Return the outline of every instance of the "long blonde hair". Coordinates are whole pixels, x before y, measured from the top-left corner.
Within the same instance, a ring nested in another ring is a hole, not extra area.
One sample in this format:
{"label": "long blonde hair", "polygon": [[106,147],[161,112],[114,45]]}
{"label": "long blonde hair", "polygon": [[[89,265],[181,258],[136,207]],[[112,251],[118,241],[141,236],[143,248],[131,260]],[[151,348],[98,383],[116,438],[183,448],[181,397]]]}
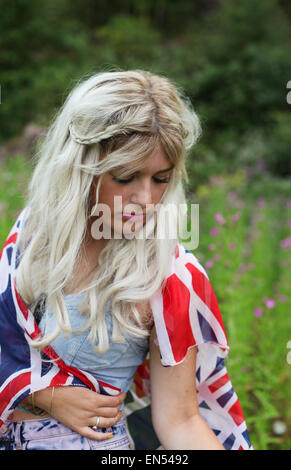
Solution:
{"label": "long blonde hair", "polygon": [[[93,178],[99,174],[99,187],[104,173],[110,171],[122,162],[131,163],[130,170],[136,171],[160,144],[174,166],[170,181],[162,197],[161,203],[178,205],[186,203],[183,180],[188,181],[185,163],[187,153],[197,140],[201,132],[199,119],[190,102],[183,92],[168,79],[143,70],[100,72],[78,83],[68,96],[48,131],[40,150],[35,157],[36,163],[28,188],[27,203],[30,213],[19,243],[20,251],[20,261],[16,276],[17,289],[25,302],[31,307],[35,306],[41,294],[46,293],[48,304],[55,315],[57,327],[53,332],[45,334],[43,338],[32,342],[33,347],[41,348],[53,341],[62,330],[68,334],[72,331],[68,311],[64,302],[63,290],[72,277],[81,257],[84,240],[90,218],[89,201]],[[109,239],[99,258],[99,265],[91,282],[82,292],[87,293],[79,309],[88,317],[89,337],[97,352],[102,353],[109,349],[109,340],[105,322],[106,304],[111,299],[113,324],[112,341],[123,342],[126,334],[130,333],[139,337],[146,337],[149,333],[143,326],[135,304],[149,299],[162,286],[179,238],[162,240],[156,237],[146,239]],[[136,322],[131,322],[132,314]]]}

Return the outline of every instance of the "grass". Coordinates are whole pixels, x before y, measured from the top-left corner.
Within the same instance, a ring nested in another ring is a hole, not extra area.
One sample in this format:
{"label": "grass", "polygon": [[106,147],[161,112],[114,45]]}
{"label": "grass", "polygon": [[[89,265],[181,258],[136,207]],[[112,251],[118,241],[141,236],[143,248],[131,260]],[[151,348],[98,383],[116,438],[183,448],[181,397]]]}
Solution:
{"label": "grass", "polygon": [[[262,175],[255,181],[248,181],[243,170],[231,175],[221,175],[198,187],[188,202],[199,203],[199,246],[194,252],[207,271],[216,295],[224,321],[230,346],[230,354],[228,360],[228,371],[234,388],[241,402],[253,447],[258,450],[288,450],[291,445],[291,430],[290,383],[291,361],[287,362],[287,356],[291,349],[291,318],[290,314],[291,254],[290,238],[291,234],[291,191],[291,182]],[[1,247],[24,204],[24,196],[32,169],[29,161],[19,156],[0,162],[0,241]],[[282,429],[280,434],[277,429],[280,424]]]}

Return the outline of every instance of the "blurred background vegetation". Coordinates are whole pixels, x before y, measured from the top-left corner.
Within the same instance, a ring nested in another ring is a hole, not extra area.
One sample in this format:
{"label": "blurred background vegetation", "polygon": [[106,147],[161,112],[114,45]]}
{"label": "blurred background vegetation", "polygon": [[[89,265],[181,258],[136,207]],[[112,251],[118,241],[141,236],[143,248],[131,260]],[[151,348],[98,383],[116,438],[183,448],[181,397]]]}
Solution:
{"label": "blurred background vegetation", "polygon": [[167,75],[186,91],[202,120],[204,136],[195,152],[195,167],[191,176],[200,181],[224,169],[230,170],[246,164],[254,167],[263,160],[272,173],[285,177],[290,175],[291,113],[286,99],[291,67],[291,5],[287,0],[242,1],[224,0],[112,0],[108,2],[97,0],[72,1],[68,0],[15,0],[11,2],[0,0],[1,13],[0,18],[1,122],[0,143],[22,132],[23,127],[31,121],[46,127],[68,92],[80,78],[101,70],[140,68]]}
{"label": "blurred background vegetation", "polygon": [[0,117],[0,240],[2,245],[23,203],[23,197],[32,168],[30,158],[35,151],[38,139],[50,123],[68,93],[78,81],[96,72],[133,68],[143,68],[168,77],[188,95],[202,122],[203,135],[189,156],[187,164],[190,182],[187,188],[189,200],[200,204],[200,244],[196,254],[205,264],[217,295],[226,325],[232,352],[229,362],[230,375],[235,389],[241,400],[254,447],[258,449],[288,449],[291,443],[290,377],[291,365],[287,363],[287,343],[291,338],[290,301],[291,157],[291,107],[287,100],[287,84],[291,77],[291,3],[287,0],[138,0],[84,0],[80,1],[60,0],[12,0],[0,0],[0,74],[1,94]]}

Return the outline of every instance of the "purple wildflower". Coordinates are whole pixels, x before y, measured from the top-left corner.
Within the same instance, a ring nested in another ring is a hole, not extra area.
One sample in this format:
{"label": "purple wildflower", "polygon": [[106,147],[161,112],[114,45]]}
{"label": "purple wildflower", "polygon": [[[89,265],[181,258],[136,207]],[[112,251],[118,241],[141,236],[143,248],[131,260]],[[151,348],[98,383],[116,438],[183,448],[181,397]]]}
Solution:
{"label": "purple wildflower", "polygon": [[275,304],[275,301],[272,299],[266,299],[264,302],[267,308],[274,308]]}
{"label": "purple wildflower", "polygon": [[212,260],[208,260],[207,262],[206,260],[205,266],[209,268],[213,266],[213,261]]}
{"label": "purple wildflower", "polygon": [[225,224],[225,220],[221,213],[216,213],[214,217],[214,219],[217,223],[221,225]]}
{"label": "purple wildflower", "polygon": [[280,242],[280,247],[284,249],[285,249],[291,246],[291,237],[288,237],[286,238]]}
{"label": "purple wildflower", "polygon": [[218,233],[218,228],[215,226],[211,228],[210,233],[212,236],[216,236]]}
{"label": "purple wildflower", "polygon": [[254,309],[254,315],[257,317],[261,317],[262,315],[262,308],[258,307]]}
{"label": "purple wildflower", "polygon": [[208,246],[208,250],[211,251],[213,251],[215,249],[215,245],[213,244],[209,244]]}

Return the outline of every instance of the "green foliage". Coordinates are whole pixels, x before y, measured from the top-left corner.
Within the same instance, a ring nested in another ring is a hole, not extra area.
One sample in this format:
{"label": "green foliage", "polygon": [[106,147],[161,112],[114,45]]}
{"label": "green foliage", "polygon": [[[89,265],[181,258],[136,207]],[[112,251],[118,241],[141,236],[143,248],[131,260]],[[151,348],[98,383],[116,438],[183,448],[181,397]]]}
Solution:
{"label": "green foliage", "polygon": [[271,136],[268,140],[268,147],[265,152],[266,159],[270,173],[277,174],[284,176],[290,176],[291,172],[291,160],[290,156],[291,142],[291,112],[274,112],[272,116],[273,118],[273,124]]}
{"label": "green foliage", "polygon": [[98,54],[102,62],[111,61],[111,63],[119,64],[122,63],[123,68],[138,68],[140,63],[150,65],[153,61],[158,60],[161,54],[160,47],[161,36],[159,32],[151,28],[148,22],[145,18],[137,18],[127,15],[118,14],[112,17],[108,23],[96,30],[95,35],[99,50]]}
{"label": "green foliage", "polygon": [[[290,24],[275,0],[256,2],[249,0],[237,3],[227,0],[223,0],[219,9],[204,17],[204,21],[187,32],[187,45],[193,52],[192,66],[194,71],[185,82],[186,89],[191,91],[193,101],[199,103],[199,112],[203,117],[206,129],[205,140],[217,154],[232,166],[233,160],[238,158],[241,145],[245,135],[258,131],[262,133],[262,140],[266,142],[266,151],[270,146],[275,146],[276,137],[280,135],[280,152],[272,157],[277,160],[268,166],[274,173],[284,176],[290,173],[288,148],[290,144],[288,133],[283,130],[289,127],[288,110],[286,104],[286,85],[290,77],[291,57],[288,51],[290,42]],[[280,123],[273,119],[280,112]],[[232,140],[233,144],[228,147],[224,144]],[[268,151],[268,161],[272,160]],[[267,152],[261,156],[267,158]]]}
{"label": "green foliage", "polygon": [[[200,144],[191,156],[190,171],[194,179],[203,180],[218,172],[238,169],[242,163],[241,149],[246,144],[254,162],[264,159],[270,172],[283,176],[290,175],[290,109],[286,101],[286,84],[290,79],[291,59],[289,48],[291,36],[289,6],[276,0],[234,2],[233,0],[172,2],[168,0],[135,2],[127,0],[121,3],[117,0],[105,4],[99,0],[85,0],[82,4],[65,0],[49,0],[44,2],[16,0],[7,7],[2,0],[0,27],[1,105],[0,109],[1,125],[0,142],[17,134],[29,120],[46,126],[75,83],[85,76],[104,70],[143,68],[166,75],[185,90],[202,120],[203,134]],[[261,154],[255,141],[257,135]]]}
{"label": "green foliage", "polygon": [[31,120],[44,122],[43,115],[53,111],[55,106],[59,106],[71,78],[76,72],[78,66],[82,71],[83,55],[88,44],[87,34],[83,30],[79,22],[62,22],[53,2],[39,2],[35,0],[28,2],[24,0],[14,0],[8,7],[0,4],[1,9],[0,22],[0,39],[1,97],[1,122],[0,141],[20,133],[24,125]]}

